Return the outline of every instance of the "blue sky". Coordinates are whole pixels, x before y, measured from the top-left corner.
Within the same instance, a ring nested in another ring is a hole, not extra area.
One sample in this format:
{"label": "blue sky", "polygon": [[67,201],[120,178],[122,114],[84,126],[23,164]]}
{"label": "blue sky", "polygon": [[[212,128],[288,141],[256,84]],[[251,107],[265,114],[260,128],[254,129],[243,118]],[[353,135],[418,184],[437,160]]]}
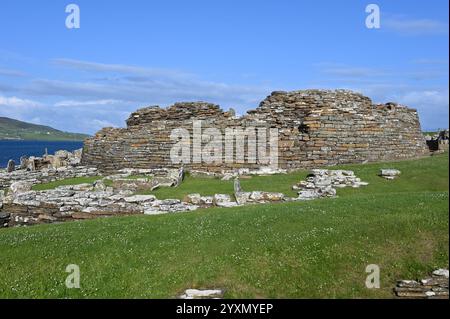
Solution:
{"label": "blue sky", "polygon": [[[63,130],[92,133],[105,126],[123,126],[128,114],[138,108],[150,105],[167,106],[179,101],[206,101],[219,104],[225,109],[232,107],[242,114],[253,108],[273,90],[292,90],[312,88],[345,88],[361,92],[377,102],[395,101],[418,109],[423,129],[448,128],[449,99],[448,72],[448,0],[394,0],[377,1],[347,0],[263,0],[192,0],[188,1],[92,0],[0,0],[0,115],[51,126]],[[81,29],[67,29],[65,6],[71,3],[78,4],[81,12]],[[381,12],[381,29],[367,29],[365,7],[371,3],[379,5]]]}

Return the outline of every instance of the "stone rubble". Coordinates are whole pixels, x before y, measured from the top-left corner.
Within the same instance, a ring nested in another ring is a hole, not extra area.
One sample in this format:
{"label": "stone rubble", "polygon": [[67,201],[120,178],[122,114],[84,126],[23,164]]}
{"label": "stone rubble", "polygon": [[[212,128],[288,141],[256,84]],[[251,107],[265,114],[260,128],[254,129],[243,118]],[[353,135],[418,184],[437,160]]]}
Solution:
{"label": "stone rubble", "polygon": [[8,223],[10,219],[10,214],[8,213],[0,212],[0,228],[7,227],[8,225]]}
{"label": "stone rubble", "polygon": [[[234,179],[234,197],[227,194],[216,194],[212,196],[201,196],[201,194],[188,194],[182,201],[178,199],[169,199],[159,200],[153,195],[138,195],[142,191],[154,190],[159,187],[176,187],[182,183],[184,176],[184,168],[157,168],[149,169],[137,168],[133,169],[129,168],[119,170],[103,178],[97,168],[81,166],[74,161],[70,152],[59,151],[54,155],[44,155],[45,163],[51,163],[51,167],[43,165],[44,160],[22,158],[22,167],[9,173],[5,170],[0,171],[0,227],[67,221],[119,215],[145,214],[150,215],[195,211],[199,208],[220,207],[233,207],[250,204],[312,199],[322,197],[335,197],[337,187],[359,187],[367,184],[356,177],[352,171],[313,169],[306,180],[293,188],[300,190],[298,198],[289,198],[279,192],[251,191],[243,191],[239,178],[248,178],[252,175],[262,175],[283,174],[287,171],[265,167],[257,169],[241,168],[228,175],[221,174]],[[92,183],[63,186],[44,191],[32,191],[34,185],[68,178],[98,176],[98,180]],[[54,168],[63,163],[68,166]],[[66,163],[62,159],[72,159]],[[28,168],[33,162],[33,169]]]}
{"label": "stone rubble", "polygon": [[430,151],[434,153],[441,153],[449,150],[449,129],[445,129],[447,130],[443,130],[436,134],[432,136],[429,135],[425,136],[426,142],[427,145]]}
{"label": "stone rubble", "polygon": [[[127,169],[110,176],[104,177],[92,183],[87,183],[76,185],[60,186],[54,189],[43,191],[33,191],[32,187],[35,183],[27,179],[12,182],[6,195],[3,189],[0,193],[0,212],[2,212],[0,223],[4,226],[31,225],[41,223],[57,222],[110,216],[139,214],[152,215],[193,211],[199,208],[220,207],[233,207],[251,204],[314,199],[322,197],[336,197],[336,188],[345,187],[359,187],[367,185],[354,175],[353,171],[314,169],[306,180],[301,182],[292,188],[299,190],[297,199],[286,197],[283,193],[259,191],[244,191],[241,186],[239,177],[235,177],[234,184],[234,197],[228,194],[216,194],[212,196],[201,196],[201,194],[188,194],[183,200],[175,199],[158,200],[154,195],[145,195],[135,194],[139,191],[152,189],[152,180],[157,179],[157,184],[170,187],[175,187],[183,181],[184,170],[182,169],[134,170]],[[113,185],[107,187],[106,180],[110,181]],[[143,177],[135,178],[136,174]]]}
{"label": "stone rubble", "polygon": [[[189,194],[184,197],[183,201],[192,204],[197,205],[201,205],[202,203],[202,196],[200,194],[196,193],[194,194]],[[212,205],[212,200],[211,203]]]}
{"label": "stone rubble", "polygon": [[19,181],[12,183],[9,189],[12,194],[18,194],[26,192],[31,191],[33,184],[29,182],[25,181]]}
{"label": "stone rubble", "polygon": [[179,169],[167,169],[167,175],[163,177],[162,176],[158,177],[154,177],[152,180],[152,187],[150,188],[152,191],[160,187],[176,187],[181,184],[184,178],[184,168],[182,167]]}
{"label": "stone rubble", "polygon": [[32,157],[21,156],[20,165],[17,169],[14,160],[9,160],[8,165],[6,169],[0,169],[0,189],[6,189],[16,182],[26,182],[32,185],[51,182],[68,178],[87,177],[100,175],[96,167],[81,166],[82,149],[71,152],[64,150],[56,151],[54,155],[45,154],[41,157],[30,156]]}
{"label": "stone rubble", "polygon": [[434,271],[433,271],[432,275],[436,276],[441,277],[449,278],[449,270],[447,269],[438,269]]}
{"label": "stone rubble", "polygon": [[79,166],[81,162],[82,152],[82,148],[71,152],[63,150],[56,151],[54,155],[45,154],[41,157],[32,156],[28,157],[23,156],[20,160],[20,168],[29,171],[38,171],[44,169],[55,169],[63,167]]}
{"label": "stone rubble", "polygon": [[227,194],[215,194],[213,197],[213,203],[215,206],[222,207],[233,207],[238,206],[238,203],[234,201],[232,201],[231,196]]}
{"label": "stone rubble", "polygon": [[4,170],[0,170],[0,189],[6,189],[10,187],[12,183],[20,181],[31,183],[33,185],[61,180],[71,178],[85,177],[98,176],[99,174],[98,170],[94,167],[78,166],[73,167],[69,166],[68,167],[52,168],[44,168],[38,171],[29,171],[25,169],[18,169],[10,173],[9,173]]}
{"label": "stone rubble", "polygon": [[285,194],[273,192],[257,191],[247,192],[243,191],[239,181],[239,177],[236,177],[234,181],[234,194],[236,201],[238,205],[242,205],[254,203],[282,202],[285,198]]}
{"label": "stone rubble", "polygon": [[395,169],[381,169],[379,173],[379,177],[380,176],[388,180],[393,180],[397,178],[401,173],[399,170]]}
{"label": "stone rubble", "polygon": [[306,181],[302,181],[298,184],[293,186],[293,190],[299,190],[297,200],[310,200],[325,197],[336,197],[336,188],[350,187],[357,188],[368,185],[368,182],[362,182],[360,178],[356,177],[353,171],[345,170],[312,169],[307,177]]}
{"label": "stone rubble", "polygon": [[259,169],[253,170],[246,168],[242,168],[237,170],[231,171],[222,171],[221,176],[220,174],[222,180],[230,180],[237,177],[252,176],[252,175],[261,176],[268,176],[278,174],[286,174],[287,170],[283,169],[268,167],[260,167]]}
{"label": "stone rubble", "polygon": [[[39,223],[68,221],[69,220],[93,218],[103,216],[138,214],[160,214],[196,210],[198,206],[176,200],[167,200],[159,201],[152,195],[135,195],[137,191],[153,189],[160,187],[176,187],[183,181],[184,169],[127,169],[119,171],[103,179],[96,168],[78,165],[81,154],[64,151],[59,151],[52,155],[45,155],[41,158],[21,158],[22,167],[11,172],[0,170],[0,209],[1,215],[0,222],[1,226],[31,225]],[[62,186],[47,191],[33,191],[32,187],[38,184],[51,182],[69,178],[87,177],[99,176],[98,180],[93,183],[88,183],[76,185]],[[111,182],[112,186],[106,186],[106,179]],[[140,178],[129,178],[136,174]]]}
{"label": "stone rubble", "polygon": [[190,211],[196,210],[198,206],[185,203],[175,199],[159,200],[153,195],[129,195],[114,192],[113,187],[107,187],[103,190],[95,190],[97,182],[92,184],[84,184],[64,186],[60,186],[54,189],[45,191],[32,191],[25,188],[18,188],[16,192],[10,192],[3,199],[3,211],[9,215],[3,217],[2,221],[10,219],[9,226],[22,225],[28,225],[49,222],[59,222],[80,219],[86,219],[104,216],[141,214],[159,214]]}
{"label": "stone rubble", "polygon": [[194,211],[198,209],[198,206],[189,204],[181,201],[177,199],[167,199],[165,200],[156,200],[144,206],[144,214],[149,215],[154,215],[170,213]]}
{"label": "stone rubble", "polygon": [[435,299],[449,299],[449,273],[448,269],[438,269],[433,272],[431,277],[416,281],[417,280],[402,280],[398,281],[396,287],[394,288],[394,292],[397,297],[404,298],[412,298]]}

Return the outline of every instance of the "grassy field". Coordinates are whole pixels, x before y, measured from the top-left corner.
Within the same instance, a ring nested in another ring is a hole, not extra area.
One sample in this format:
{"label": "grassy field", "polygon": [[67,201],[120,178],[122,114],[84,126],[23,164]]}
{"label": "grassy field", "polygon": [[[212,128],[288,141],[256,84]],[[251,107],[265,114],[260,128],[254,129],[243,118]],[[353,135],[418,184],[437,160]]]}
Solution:
{"label": "grassy field", "polygon": [[[338,198],[301,202],[248,206],[229,209],[210,209],[170,215],[122,217],[59,224],[0,230],[0,297],[79,298],[91,297],[122,298],[172,298],[190,287],[207,288],[218,287],[226,290],[225,297],[302,298],[391,298],[396,280],[423,277],[436,268],[448,267],[449,236],[448,175],[448,154],[418,160],[388,163],[345,166],[371,185],[358,189],[338,189]],[[204,195],[220,192],[232,193],[232,183],[214,179],[200,180],[189,177],[178,189],[161,189],[155,192],[160,197],[182,197],[186,194],[198,192]],[[254,178],[242,181],[243,190],[258,190],[277,191],[292,195],[290,187],[306,175],[305,171],[293,174]],[[64,270],[68,264],[79,264],[81,273],[81,289],[67,289],[64,284],[67,274]],[[381,289],[367,289],[365,285],[367,264],[378,264],[381,271]],[[402,174],[398,180],[388,181],[376,176],[381,167],[401,169]]]}
{"label": "grassy field", "polygon": [[[329,169],[347,169],[352,170],[364,181],[369,182],[369,186],[356,189],[350,188],[338,189],[338,195],[355,195],[394,192],[438,191],[448,189],[448,154],[445,154],[420,160],[358,165],[347,165],[336,167],[332,167]],[[221,181],[220,179],[204,178],[193,178],[188,176],[180,186],[176,188],[163,188],[147,193],[153,194],[162,199],[169,198],[177,198],[182,199],[185,195],[193,193],[199,193],[202,195],[211,195],[218,193],[233,194],[233,180],[229,181]],[[261,191],[281,192],[288,196],[296,197],[296,192],[292,190],[292,186],[307,176],[307,171],[294,172],[294,173],[269,176],[255,176],[250,179],[241,179],[241,185],[244,191],[263,190]],[[402,171],[401,178],[388,182],[377,175],[380,168],[394,168]]]}

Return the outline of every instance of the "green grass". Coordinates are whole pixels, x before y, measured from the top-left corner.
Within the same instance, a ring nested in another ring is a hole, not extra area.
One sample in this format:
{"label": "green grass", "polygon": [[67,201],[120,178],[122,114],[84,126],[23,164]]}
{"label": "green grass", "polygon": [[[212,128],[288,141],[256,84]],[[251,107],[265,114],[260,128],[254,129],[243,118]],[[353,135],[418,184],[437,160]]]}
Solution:
{"label": "green grass", "polygon": [[[195,212],[154,216],[132,216],[0,230],[1,251],[0,256],[0,297],[9,298],[25,297],[52,298],[123,298],[170,298],[191,287],[205,288],[218,287],[225,289],[227,298],[275,297],[280,298],[391,298],[396,280],[422,278],[435,268],[448,267],[449,238],[448,173],[448,154],[418,160],[391,163],[348,166],[371,185],[358,189],[339,189],[339,198],[300,202],[248,206],[229,209],[208,209]],[[257,189],[287,192],[293,182],[297,182],[304,172],[293,174],[242,180],[244,189]],[[170,191],[179,197],[186,193],[231,192],[233,183],[210,179],[207,187],[193,177],[177,189],[161,189],[159,194]],[[74,263],[81,267],[81,289],[68,289],[64,286],[66,265]],[[379,264],[381,273],[381,289],[365,289],[365,267],[370,264]],[[402,170],[399,180],[388,181],[376,176],[380,167],[393,167]],[[183,189],[186,183],[195,189]]]}
{"label": "green grass", "polygon": [[[433,191],[445,189],[448,185],[448,173],[445,172],[445,168],[448,167],[448,154],[444,154],[413,161],[407,161],[350,165],[344,165],[336,167],[330,167],[330,169],[346,169],[353,170],[357,176],[364,181],[369,182],[369,186],[356,189],[350,188],[338,189],[338,195],[355,195],[381,193],[389,191],[402,192]],[[161,188],[152,192],[148,191],[143,193],[153,194],[162,199],[173,198],[183,199],[186,194],[199,193],[204,196],[209,195],[213,195],[216,193],[233,194],[233,180],[229,181],[225,181],[215,178],[195,178],[188,176],[178,188]],[[292,190],[292,186],[307,176],[308,171],[298,171],[286,175],[280,174],[269,176],[254,176],[249,179],[241,179],[241,185],[244,191],[252,191],[256,190],[274,192],[281,192],[288,196],[296,197],[296,192]],[[381,168],[392,168],[399,169],[402,173],[400,178],[392,181],[387,181],[377,175]],[[435,177],[437,172],[442,172],[443,176]]]}
{"label": "green grass", "polygon": [[[223,181],[219,178],[203,177],[193,177],[189,174],[186,174],[182,184],[177,187],[165,187],[159,188],[153,191],[142,191],[138,194],[153,194],[160,199],[167,199],[169,198],[182,199],[189,194],[198,193],[204,196],[211,196],[215,194],[226,194],[233,195],[234,191],[234,180]],[[269,176],[253,176],[249,178],[240,178],[241,187],[246,191],[261,190],[271,192],[281,192],[289,196],[296,197],[296,193],[292,190],[292,186],[307,176],[307,171],[300,171],[287,174],[277,174]]]}

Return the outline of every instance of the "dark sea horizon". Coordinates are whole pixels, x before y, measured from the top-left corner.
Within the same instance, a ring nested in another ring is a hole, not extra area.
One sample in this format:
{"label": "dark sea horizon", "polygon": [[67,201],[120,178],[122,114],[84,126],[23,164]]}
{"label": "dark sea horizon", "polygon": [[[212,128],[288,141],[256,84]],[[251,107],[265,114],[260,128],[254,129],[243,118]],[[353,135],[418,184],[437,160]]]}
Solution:
{"label": "dark sea horizon", "polygon": [[44,155],[46,147],[48,151],[48,154],[52,154],[56,151],[61,150],[74,151],[74,150],[82,148],[84,142],[80,141],[42,141],[8,140],[0,140],[0,168],[5,168],[9,160],[11,159],[15,161],[16,165],[20,165],[20,157],[25,156],[40,156]]}

